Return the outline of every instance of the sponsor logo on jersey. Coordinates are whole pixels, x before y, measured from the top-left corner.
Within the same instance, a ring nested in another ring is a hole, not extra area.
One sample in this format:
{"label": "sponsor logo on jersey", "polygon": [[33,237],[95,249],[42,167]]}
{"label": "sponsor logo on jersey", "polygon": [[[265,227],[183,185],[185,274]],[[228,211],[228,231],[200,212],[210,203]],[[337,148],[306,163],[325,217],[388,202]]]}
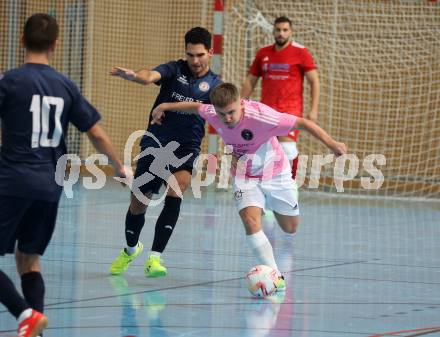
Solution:
{"label": "sponsor logo on jersey", "polygon": [[178,81],[183,84],[188,85],[188,81],[186,76],[185,75],[181,75],[177,78],[177,82]]}
{"label": "sponsor logo on jersey", "polygon": [[[188,97],[174,91],[173,91],[171,95],[171,96],[175,101],[182,102],[193,102],[204,103],[200,100],[198,100],[191,97]],[[179,111],[175,110],[173,111],[180,115],[194,115],[193,113],[185,111]]]}
{"label": "sponsor logo on jersey", "polygon": [[269,69],[272,70],[289,70],[289,64],[275,63],[271,64],[269,64]]}
{"label": "sponsor logo on jersey", "polygon": [[248,141],[249,141],[253,139],[253,134],[250,130],[246,129],[242,130],[241,134],[242,138]]}
{"label": "sponsor logo on jersey", "polygon": [[203,82],[200,82],[198,88],[199,86],[199,89],[203,92],[207,92],[210,88],[209,84],[205,81],[201,81]]}
{"label": "sponsor logo on jersey", "polygon": [[195,99],[191,97],[188,97],[174,91],[173,91],[171,95],[171,97],[175,99],[176,101],[183,102],[197,102],[202,103],[202,101],[200,100]]}

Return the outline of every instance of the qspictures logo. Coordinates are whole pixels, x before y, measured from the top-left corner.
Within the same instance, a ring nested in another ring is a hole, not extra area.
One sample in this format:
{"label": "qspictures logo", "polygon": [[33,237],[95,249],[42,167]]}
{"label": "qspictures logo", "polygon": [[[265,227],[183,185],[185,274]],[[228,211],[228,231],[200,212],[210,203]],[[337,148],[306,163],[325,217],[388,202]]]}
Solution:
{"label": "qspictures logo", "polygon": [[[263,184],[270,183],[272,178],[276,175],[274,161],[279,160],[270,152],[266,153],[264,158],[254,155],[243,155],[239,157],[233,153],[229,145],[225,147],[225,153],[219,161],[213,154],[201,154],[195,159],[191,153],[180,158],[175,154],[181,145],[176,140],[164,145],[152,134],[143,130],[139,130],[132,133],[127,140],[124,149],[124,166],[130,169],[132,161],[137,162],[137,166],[142,168],[135,176],[126,178],[114,177],[114,179],[127,185],[138,200],[150,206],[155,206],[162,202],[170,188],[180,197],[184,196],[175,177],[172,172],[191,160],[194,164],[190,189],[195,198],[202,198],[202,188],[215,184],[220,188],[228,188],[232,170],[233,178],[239,191],[244,191],[247,187],[248,175],[247,168],[256,163],[262,167],[263,173],[261,177]],[[384,181],[384,175],[378,167],[386,165],[386,157],[381,154],[371,154],[360,160],[355,154],[345,154],[336,158],[333,154],[308,156],[300,154],[296,181],[298,186],[302,186],[305,181],[308,164],[311,162],[307,188],[319,188],[322,169],[331,165],[333,169],[333,180],[337,192],[344,192],[344,182],[359,178],[361,187],[367,190],[379,190]],[[77,154],[65,154],[57,161],[55,180],[58,185],[63,186],[64,192],[67,198],[73,198],[73,186],[80,181],[80,168],[82,164],[93,177],[81,177],[84,188],[94,190],[103,188],[108,177],[97,165],[108,165],[108,158],[102,154],[91,154],[83,163]],[[154,179],[158,179],[165,184],[166,188],[157,198],[150,199],[142,191],[142,187],[151,183]],[[150,137],[154,142],[154,146],[146,147],[132,160],[132,152],[139,137]],[[217,180],[217,172],[221,173]],[[66,172],[69,163],[70,169]],[[361,171],[363,176],[358,176]]]}

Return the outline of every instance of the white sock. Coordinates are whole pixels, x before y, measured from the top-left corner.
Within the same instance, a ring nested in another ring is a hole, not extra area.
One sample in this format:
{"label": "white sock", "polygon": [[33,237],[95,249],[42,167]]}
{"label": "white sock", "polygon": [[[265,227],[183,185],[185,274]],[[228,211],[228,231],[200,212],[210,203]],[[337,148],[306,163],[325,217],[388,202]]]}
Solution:
{"label": "white sock", "polygon": [[23,321],[28,318],[32,315],[32,310],[33,309],[29,308],[25,310],[19,315],[18,319],[17,319],[19,324]]}
{"label": "white sock", "polygon": [[275,260],[273,253],[273,249],[268,239],[263,230],[261,230],[255,234],[247,235],[246,238],[247,243],[254,254],[257,258],[260,264],[267,265],[274,269],[279,273],[278,267]]}
{"label": "white sock", "polygon": [[133,247],[127,246],[125,249],[126,253],[129,255],[131,255],[135,253],[136,251],[137,246],[138,248],[139,242]]}
{"label": "white sock", "polygon": [[156,251],[151,251],[149,256],[154,256],[161,257],[161,253]]}

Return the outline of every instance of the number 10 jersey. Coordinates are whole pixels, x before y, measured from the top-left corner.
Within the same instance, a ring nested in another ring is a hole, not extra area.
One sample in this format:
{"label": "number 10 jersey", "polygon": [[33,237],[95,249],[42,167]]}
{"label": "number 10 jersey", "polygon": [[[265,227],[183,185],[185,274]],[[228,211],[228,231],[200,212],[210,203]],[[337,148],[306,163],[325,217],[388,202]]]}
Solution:
{"label": "number 10 jersey", "polygon": [[22,66],[0,75],[0,105],[1,135],[2,139],[0,154],[0,195],[6,195],[50,201],[58,201],[62,188],[55,183],[55,172],[57,160],[67,152],[65,138],[70,121],[81,132],[87,131],[100,119],[100,115],[96,110],[81,94],[75,83],[48,65],[27,63]]}

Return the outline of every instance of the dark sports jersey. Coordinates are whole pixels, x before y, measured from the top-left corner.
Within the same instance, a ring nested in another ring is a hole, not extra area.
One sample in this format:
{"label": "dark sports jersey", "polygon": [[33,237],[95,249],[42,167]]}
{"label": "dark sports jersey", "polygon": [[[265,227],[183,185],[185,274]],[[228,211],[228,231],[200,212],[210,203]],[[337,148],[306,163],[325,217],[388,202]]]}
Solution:
{"label": "dark sports jersey", "polygon": [[[160,65],[153,69],[161,74],[161,80],[155,84],[161,85],[160,91],[153,106],[153,110],[159,104],[167,102],[198,102],[208,104],[210,103],[209,95],[211,90],[216,86],[222,82],[219,76],[209,70],[203,77],[197,78],[191,72],[185,60],[173,61]],[[200,152],[200,145],[205,132],[205,122],[200,116],[179,111],[166,111],[161,125],[151,125],[151,116],[149,121],[148,131],[155,135],[164,147],[171,140],[179,142],[183,147],[194,149]],[[152,146],[154,143],[149,136],[145,136],[140,144],[143,146]]]}
{"label": "dark sports jersey", "polygon": [[48,65],[28,63],[19,68],[10,70],[0,76],[0,113],[2,133],[2,142],[0,154],[0,194],[51,201],[58,200],[62,188],[55,183],[55,170],[57,161],[66,151],[65,137],[69,122],[73,124],[82,132],[89,130],[101,117],[95,109],[80,93],[76,85],[66,77]]}

